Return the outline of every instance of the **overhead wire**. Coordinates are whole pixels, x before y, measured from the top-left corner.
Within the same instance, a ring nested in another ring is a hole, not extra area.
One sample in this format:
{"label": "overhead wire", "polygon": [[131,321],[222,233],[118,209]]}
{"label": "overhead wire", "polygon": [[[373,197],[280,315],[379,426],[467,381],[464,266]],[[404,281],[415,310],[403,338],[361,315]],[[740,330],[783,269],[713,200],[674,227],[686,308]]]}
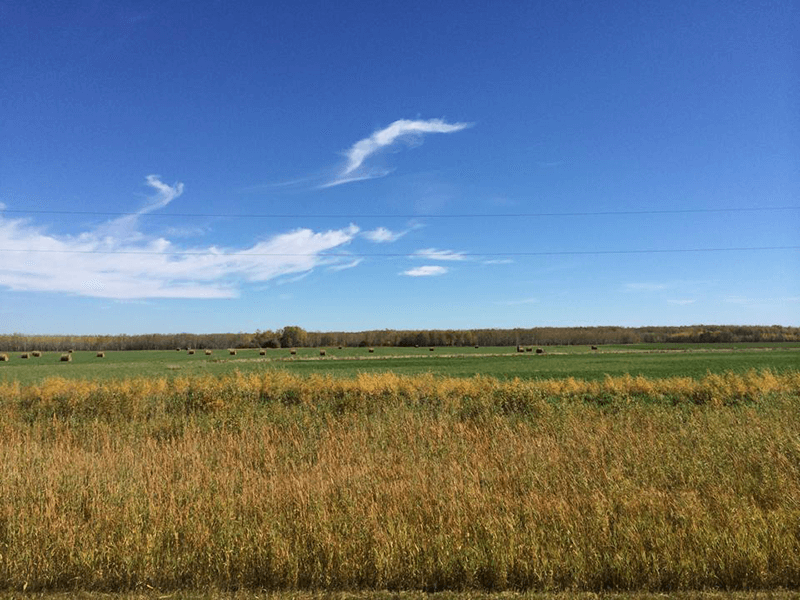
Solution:
{"label": "overhead wire", "polygon": [[602,211],[546,212],[471,213],[340,213],[318,214],[290,213],[182,213],[150,212],[146,213],[132,212],[67,210],[47,209],[18,209],[0,208],[0,213],[19,214],[39,214],[122,217],[127,216],[153,217],[208,218],[370,218],[438,219],[459,218],[528,218],[606,216],[617,216],[689,214],[780,211],[800,210],[800,206],[773,206],[771,207],[733,207],[686,209],[669,209]]}
{"label": "overhead wire", "polygon": [[422,253],[367,253],[333,252],[304,253],[260,252],[239,251],[235,252],[221,252],[122,250],[79,250],[16,248],[0,248],[0,252],[63,254],[153,255],[158,256],[212,256],[221,258],[232,257],[338,257],[361,258],[412,258],[425,259],[438,262],[455,262],[475,258],[592,255],[656,254],[679,253],[768,251],[800,250],[800,246],[762,246],[756,247],[679,248],[671,249],[590,250],[586,251],[534,251],[518,252],[455,253],[446,257],[439,257]]}

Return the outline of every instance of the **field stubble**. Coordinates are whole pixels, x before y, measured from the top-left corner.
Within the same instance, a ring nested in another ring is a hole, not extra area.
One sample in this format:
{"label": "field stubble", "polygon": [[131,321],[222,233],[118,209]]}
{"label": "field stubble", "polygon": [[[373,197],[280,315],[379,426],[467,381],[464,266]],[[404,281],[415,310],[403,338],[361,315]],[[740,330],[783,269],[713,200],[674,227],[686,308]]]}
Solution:
{"label": "field stubble", "polygon": [[0,590],[266,589],[271,590],[532,590],[545,591],[797,589],[800,583],[800,373],[767,371],[656,380],[630,376],[591,381],[571,379],[534,381],[362,375],[350,380],[315,375],[303,378],[280,371],[219,377],[96,381],[50,379],[35,385],[0,383]]}

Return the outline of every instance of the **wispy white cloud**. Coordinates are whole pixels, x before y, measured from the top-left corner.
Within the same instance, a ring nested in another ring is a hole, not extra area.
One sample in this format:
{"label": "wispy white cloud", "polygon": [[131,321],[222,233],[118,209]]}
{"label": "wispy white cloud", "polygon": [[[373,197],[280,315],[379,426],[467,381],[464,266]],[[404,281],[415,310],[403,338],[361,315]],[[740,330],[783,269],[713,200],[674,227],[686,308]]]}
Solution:
{"label": "wispy white cloud", "polygon": [[136,228],[140,216],[144,215],[167,206],[173,200],[183,194],[184,184],[177,181],[173,186],[163,183],[159,175],[146,175],[146,183],[157,192],[148,199],[148,204],[132,214],[126,215],[110,221],[100,226],[94,231],[94,235],[99,238],[120,239],[124,238],[130,240],[143,237]]}
{"label": "wispy white cloud", "polygon": [[317,232],[304,228],[276,235],[242,249],[215,247],[181,247],[164,238],[147,238],[135,229],[136,217],[166,205],[183,192],[183,184],[168,186],[155,176],[149,176],[146,182],[158,192],[151,203],[136,213],[73,236],[55,235],[22,219],[6,219],[0,216],[0,249],[13,251],[1,253],[4,259],[0,265],[0,287],[16,291],[39,291],[118,299],[169,298],[228,298],[237,296],[241,285],[247,282],[262,282],[288,275],[309,272],[317,266],[338,264],[343,258],[324,255],[328,251],[346,245],[357,236],[359,229],[355,224],[342,229]]}
{"label": "wispy white cloud", "polygon": [[370,136],[355,143],[345,154],[347,160],[346,164],[335,178],[321,187],[330,187],[356,181],[384,176],[391,171],[384,169],[368,169],[364,168],[365,161],[377,152],[390,146],[399,141],[418,142],[424,134],[435,133],[450,133],[460,131],[472,125],[468,123],[448,123],[441,119],[419,120],[408,120],[402,119],[392,123],[387,127],[375,132]]}
{"label": "wispy white cloud", "polygon": [[358,258],[348,263],[338,264],[333,265],[328,268],[328,270],[333,271],[340,271],[350,269],[355,267],[359,265],[364,259]]}
{"label": "wispy white cloud", "polygon": [[668,299],[667,302],[671,304],[680,305],[688,305],[692,304],[696,302],[696,299]]}
{"label": "wispy white cloud", "polygon": [[460,261],[467,260],[467,257],[464,252],[457,252],[450,250],[439,250],[435,248],[416,250],[411,256],[414,258],[420,258],[429,260],[446,261]]}
{"label": "wispy white cloud", "polygon": [[298,282],[306,278],[313,273],[314,268],[312,268],[293,276],[287,276],[280,279],[276,281],[276,285],[282,285],[294,283]]}
{"label": "wispy white cloud", "polygon": [[449,271],[447,268],[440,266],[421,266],[407,270],[400,273],[402,275],[416,277],[433,276],[437,276],[445,274]]}
{"label": "wispy white cloud", "polygon": [[369,240],[376,243],[387,243],[396,241],[408,233],[409,230],[394,232],[384,227],[379,227],[373,230],[363,232],[363,236]]}
{"label": "wispy white cloud", "polygon": [[490,259],[482,261],[482,264],[487,265],[514,264],[514,259]]}

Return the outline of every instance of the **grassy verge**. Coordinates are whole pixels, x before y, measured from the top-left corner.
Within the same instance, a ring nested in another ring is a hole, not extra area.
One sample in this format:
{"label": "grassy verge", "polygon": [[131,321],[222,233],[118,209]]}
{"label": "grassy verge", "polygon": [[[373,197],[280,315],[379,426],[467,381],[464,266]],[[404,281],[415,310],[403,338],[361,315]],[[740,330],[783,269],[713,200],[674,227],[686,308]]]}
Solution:
{"label": "grassy verge", "polygon": [[703,377],[706,373],[745,372],[751,369],[793,370],[800,368],[800,349],[797,344],[775,344],[770,346],[738,345],[677,345],[666,348],[654,345],[605,346],[594,352],[588,346],[548,347],[545,354],[519,353],[513,348],[436,348],[433,353],[427,348],[375,348],[373,354],[364,348],[327,349],[323,358],[318,349],[302,348],[293,356],[286,350],[268,350],[262,357],[257,350],[240,350],[235,357],[216,349],[210,357],[200,351],[192,356],[184,352],[146,351],[106,352],[104,358],[98,358],[95,352],[75,352],[71,362],[60,362],[60,353],[44,353],[41,357],[22,359],[20,353],[12,354],[9,361],[0,363],[0,381],[18,381],[24,384],[35,383],[54,376],[78,379],[119,379],[143,376],[171,378],[185,376],[221,375],[236,371],[260,373],[269,370],[282,370],[303,375],[330,374],[339,377],[353,377],[361,373],[397,373],[407,375],[431,373],[447,377],[471,377],[478,374],[507,379],[516,377],[542,379],[571,376],[586,379],[602,379],[607,375],[631,374],[652,377],[682,376]]}
{"label": "grassy verge", "polygon": [[293,376],[283,372],[202,378],[146,379],[100,382],[53,379],[38,385],[0,384],[0,590],[247,590],[590,591],[773,590],[800,587],[800,374],[764,372],[691,378],[519,381],[366,375],[353,379]]}

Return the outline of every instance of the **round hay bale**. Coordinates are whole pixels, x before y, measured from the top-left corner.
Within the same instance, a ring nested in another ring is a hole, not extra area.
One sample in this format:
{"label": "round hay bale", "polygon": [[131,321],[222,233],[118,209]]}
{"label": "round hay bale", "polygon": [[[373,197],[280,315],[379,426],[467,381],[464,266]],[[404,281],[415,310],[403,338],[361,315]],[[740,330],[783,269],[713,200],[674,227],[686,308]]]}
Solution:
{"label": "round hay bale", "polygon": [[295,349],[291,349],[293,350],[290,350],[290,355],[296,355],[296,353],[297,353]]}
{"label": "round hay bale", "polygon": [[27,359],[29,358],[29,354],[28,353],[25,353],[21,354],[21,356],[22,359]]}
{"label": "round hay bale", "polygon": [[33,351],[32,354],[33,357],[36,358],[43,356],[41,351]]}
{"label": "round hay bale", "polygon": [[97,352],[96,355],[97,358],[103,358],[105,357],[105,353],[103,352]]}
{"label": "round hay bale", "polygon": [[340,344],[338,347],[338,350],[342,350],[343,348]]}
{"label": "round hay bale", "polygon": [[370,353],[374,353],[374,348],[369,348],[368,351]]}
{"label": "round hay bale", "polygon": [[195,350],[193,349],[188,349],[186,354],[193,355],[195,354]]}
{"label": "round hay bale", "polygon": [[234,356],[237,355],[237,350],[235,349],[230,349],[229,352],[229,354]]}
{"label": "round hay bale", "polygon": [[429,351],[432,352],[436,349],[433,347],[429,347]]}
{"label": "round hay bale", "polygon": [[72,360],[72,355],[68,353],[66,354],[62,354],[60,358],[60,361],[65,362],[71,362]]}
{"label": "round hay bale", "polygon": [[544,354],[544,349],[542,348],[537,348],[536,350],[536,354]]}
{"label": "round hay bale", "polygon": [[265,356],[266,354],[266,350],[264,349],[260,349],[259,351],[259,355],[261,356]]}
{"label": "round hay bale", "polygon": [[212,355],[212,351],[208,349],[205,350],[205,355],[209,356]]}
{"label": "round hay bale", "polygon": [[176,348],[177,353],[178,352],[181,352],[181,348]]}
{"label": "round hay bale", "polygon": [[69,348],[68,353],[70,353],[70,354],[74,352],[74,349],[70,349]]}
{"label": "round hay bale", "polygon": [[525,351],[523,346],[519,346],[519,344],[516,349],[517,352],[519,353],[523,353]]}
{"label": "round hay bale", "polygon": [[5,362],[9,361],[9,357],[8,354],[2,353],[4,354],[0,354],[0,362]]}
{"label": "round hay bale", "polygon": [[598,350],[598,347],[594,345],[592,345],[591,348],[591,350],[596,350],[594,351]]}
{"label": "round hay bale", "polygon": [[326,356],[326,350],[320,350],[319,352],[320,356]]}

